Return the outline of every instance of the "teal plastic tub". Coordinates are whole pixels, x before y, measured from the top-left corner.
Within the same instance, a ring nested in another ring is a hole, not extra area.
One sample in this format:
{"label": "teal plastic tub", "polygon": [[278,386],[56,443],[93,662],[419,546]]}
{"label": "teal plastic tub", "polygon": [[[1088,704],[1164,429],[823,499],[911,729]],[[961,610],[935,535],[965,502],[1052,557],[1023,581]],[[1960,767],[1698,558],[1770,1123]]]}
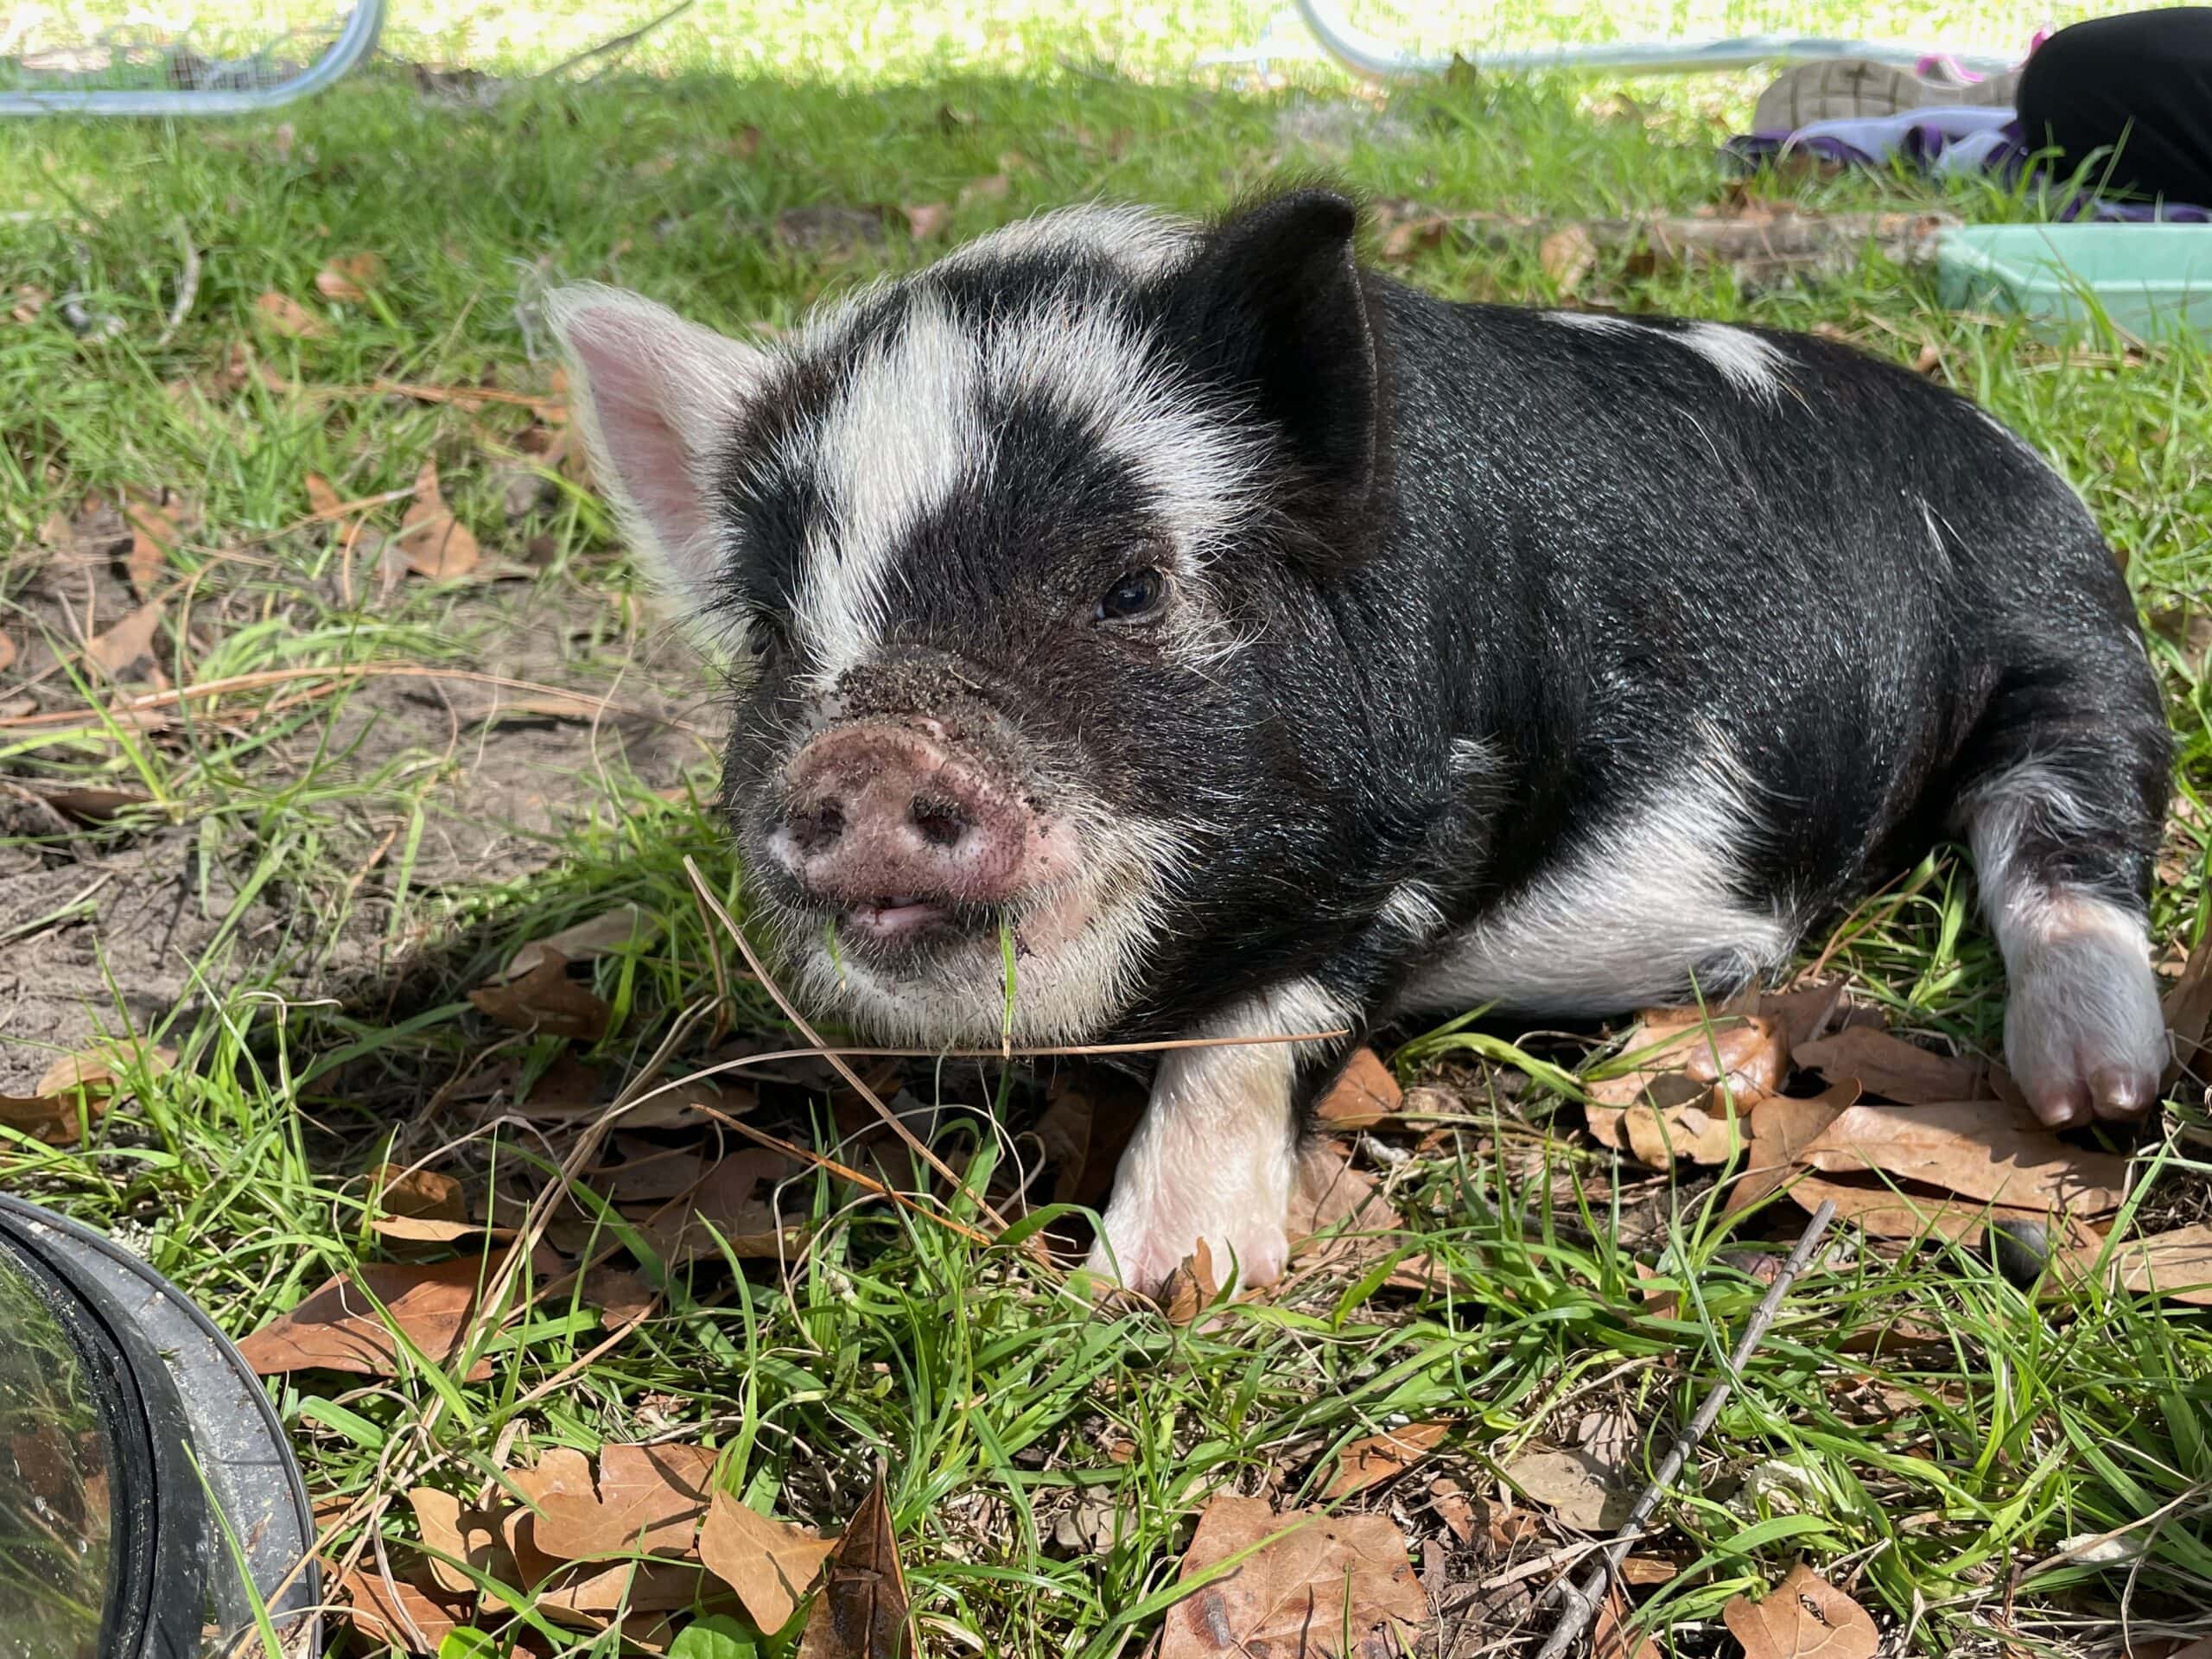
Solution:
{"label": "teal plastic tub", "polygon": [[2057,334],[2087,325],[2101,315],[2132,334],[2147,338],[2185,331],[2212,340],[2212,225],[2085,224],[1974,226],[1944,230],[1936,239],[1936,257],[1942,302],[1955,309],[1993,309],[2024,314],[2042,332]]}

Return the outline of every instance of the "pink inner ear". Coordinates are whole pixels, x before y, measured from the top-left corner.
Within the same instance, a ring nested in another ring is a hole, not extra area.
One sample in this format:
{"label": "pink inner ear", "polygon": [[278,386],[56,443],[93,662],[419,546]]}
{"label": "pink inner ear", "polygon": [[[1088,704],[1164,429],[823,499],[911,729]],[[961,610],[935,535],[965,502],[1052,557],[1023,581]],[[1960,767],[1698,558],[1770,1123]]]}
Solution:
{"label": "pink inner ear", "polygon": [[[714,575],[715,551],[702,451],[737,405],[738,387],[715,383],[728,374],[731,365],[704,360],[702,334],[671,315],[664,319],[621,307],[587,306],[566,319],[565,342],[582,375],[601,453],[599,458],[613,474],[601,482],[652,544],[635,550],[660,566],[668,583],[696,601]],[[715,344],[739,353],[744,349],[715,337]]]}

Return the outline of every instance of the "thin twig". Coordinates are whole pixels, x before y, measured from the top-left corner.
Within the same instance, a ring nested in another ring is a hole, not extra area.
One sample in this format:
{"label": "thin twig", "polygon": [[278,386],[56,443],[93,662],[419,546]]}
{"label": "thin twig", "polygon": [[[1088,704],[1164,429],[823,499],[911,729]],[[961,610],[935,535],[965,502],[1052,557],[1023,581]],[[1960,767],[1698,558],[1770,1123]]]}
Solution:
{"label": "thin twig", "polygon": [[[959,1177],[893,1112],[841,1055],[835,1053],[785,995],[728,912],[711,891],[692,857],[686,855],[683,864],[698,895],[739,948],[756,977],[800,1033],[826,1058],[831,1065],[909,1147],[958,1192],[964,1185]],[[1001,1232],[1010,1225],[980,1192],[976,1200],[987,1218]]]}
{"label": "thin twig", "polygon": [[175,299],[164,325],[152,344],[156,350],[167,346],[186,319],[196,299],[201,276],[201,261],[188,223],[181,214],[175,220],[175,229],[182,257],[182,268],[179,279]]}
{"label": "thin twig", "polygon": [[696,0],[679,0],[679,3],[640,26],[580,52],[541,73],[534,79],[550,79],[584,62],[622,50],[689,10],[696,3]]}
{"label": "thin twig", "polygon": [[1824,1201],[1812,1216],[1794,1249],[1751,1317],[1730,1358],[1726,1370],[1675,1442],[1620,1529],[1580,1582],[1561,1579],[1556,1589],[1567,1604],[1560,1620],[1536,1656],[1536,1659],[1560,1659],[1579,1641],[1599,1608],[1605,1591],[1663,1496],[1723,1408],[1750,1357],[1777,1316],[1783,1299],[1809,1263],[1815,1249],[1837,1211],[1834,1201]]}

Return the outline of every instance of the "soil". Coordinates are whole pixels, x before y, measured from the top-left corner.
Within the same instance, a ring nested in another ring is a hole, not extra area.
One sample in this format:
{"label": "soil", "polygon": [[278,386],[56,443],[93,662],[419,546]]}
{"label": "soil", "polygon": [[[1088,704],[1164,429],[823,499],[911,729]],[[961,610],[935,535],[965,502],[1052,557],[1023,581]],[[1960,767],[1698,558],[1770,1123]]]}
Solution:
{"label": "soil", "polygon": [[[0,1092],[23,1092],[59,1052],[126,1031],[156,1040],[169,1017],[207,992],[258,986],[296,1001],[405,975],[409,961],[441,945],[436,894],[516,880],[556,861],[580,822],[617,810],[623,795],[710,778],[721,724],[712,674],[667,630],[620,629],[609,594],[543,580],[460,588],[435,620],[440,635],[480,642],[465,671],[533,682],[613,704],[603,710],[458,677],[368,677],[319,699],[302,728],[245,758],[254,775],[234,784],[185,771],[183,819],[67,792],[84,780],[56,775],[54,749],[0,762]],[[111,626],[137,603],[97,525],[81,525],[75,547],[41,561],[0,612],[20,656],[0,677],[0,721],[84,706],[46,642],[73,643]],[[188,630],[202,654],[238,620],[204,592],[195,595]],[[318,838],[316,858],[288,857],[234,916],[270,849],[300,834]],[[211,678],[156,654],[118,687],[125,695],[173,679]],[[414,794],[431,771],[399,929],[393,920]],[[197,734],[171,713],[149,741],[188,759]],[[310,777],[289,813],[267,805],[267,791]],[[116,773],[97,782],[134,795],[136,778]],[[267,607],[266,582],[245,596],[249,612]],[[236,702],[224,714],[244,721],[251,703]]]}

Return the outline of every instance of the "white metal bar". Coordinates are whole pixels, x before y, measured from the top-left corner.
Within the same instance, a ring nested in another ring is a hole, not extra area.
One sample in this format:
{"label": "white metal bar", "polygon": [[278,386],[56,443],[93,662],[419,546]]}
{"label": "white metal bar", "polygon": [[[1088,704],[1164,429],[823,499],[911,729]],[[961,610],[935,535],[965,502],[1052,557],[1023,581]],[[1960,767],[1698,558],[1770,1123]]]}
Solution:
{"label": "white metal bar", "polygon": [[[1725,39],[1641,41],[1471,52],[1459,55],[1478,70],[1510,72],[1548,69],[1620,73],[1692,73],[1743,68],[1770,61],[1861,58],[1909,66],[1929,55],[1942,55],[1967,69],[1987,74],[2012,67],[2004,59],[1984,54],[1946,52],[1936,48],[1780,34],[1760,34]],[[1451,67],[1452,55],[1419,57],[1357,29],[1344,16],[1340,0],[1294,0],[1300,15],[1328,53],[1354,73],[1377,79],[1412,78],[1439,73]]]}
{"label": "white metal bar", "polygon": [[56,88],[0,91],[0,116],[67,113],[161,117],[236,115],[270,110],[327,89],[365,58],[375,44],[385,16],[386,0],[358,0],[338,35],[318,60],[297,74],[269,87],[242,90],[130,89]]}

